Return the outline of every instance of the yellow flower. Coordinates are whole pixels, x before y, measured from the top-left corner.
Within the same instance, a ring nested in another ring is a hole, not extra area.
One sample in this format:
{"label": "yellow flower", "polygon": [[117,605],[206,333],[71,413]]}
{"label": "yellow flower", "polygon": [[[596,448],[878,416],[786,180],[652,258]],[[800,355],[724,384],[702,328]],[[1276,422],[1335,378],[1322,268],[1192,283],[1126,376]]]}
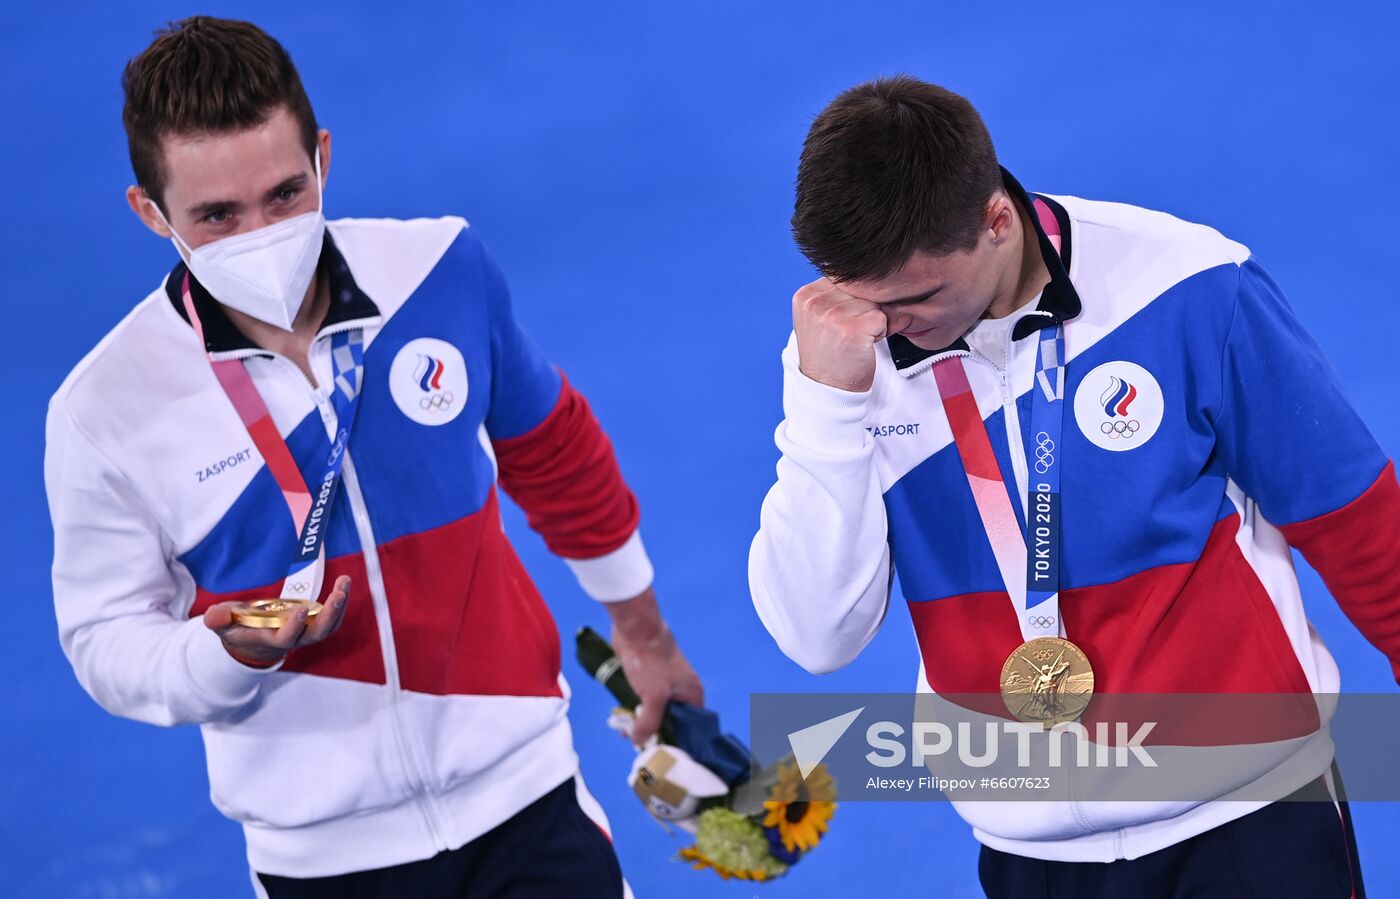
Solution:
{"label": "yellow flower", "polygon": [[694,863],[693,867],[697,870],[702,870],[708,867],[712,869],[723,879],[737,878],[741,880],[766,881],[772,877],[768,871],[761,869],[747,869],[741,868],[731,869],[716,861],[706,856],[694,846],[682,848],[679,852],[680,857]]}
{"label": "yellow flower", "polygon": [[777,828],[785,849],[790,852],[798,850],[805,851],[817,845],[835,811],[835,784],[825,766],[819,764],[804,782],[796,765],[780,763],[777,782],[770,791],[771,799],[764,802],[767,814],[763,822],[765,828]]}

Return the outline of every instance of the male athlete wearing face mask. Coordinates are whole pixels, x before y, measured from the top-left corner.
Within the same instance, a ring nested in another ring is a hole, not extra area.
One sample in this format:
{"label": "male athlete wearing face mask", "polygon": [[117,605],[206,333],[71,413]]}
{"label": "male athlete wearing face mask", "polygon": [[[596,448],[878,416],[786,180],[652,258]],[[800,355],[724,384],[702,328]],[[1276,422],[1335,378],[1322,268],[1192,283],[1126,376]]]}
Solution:
{"label": "male athlete wearing face mask", "polygon": [[[214,803],[244,826],[256,890],[270,896],[624,895],[626,890],[602,814],[577,777],[555,623],[500,529],[497,480],[614,620],[613,642],[644,704],[632,737],[640,743],[655,732],[668,699],[704,702],[700,684],[660,616],[638,527],[639,509],[587,404],[516,325],[502,275],[464,220],[326,220],[321,212],[331,149],[284,49],[254,25],[197,16],[171,26],[126,67],[124,119],[137,181],[126,197],[146,227],[173,242],[181,261],[75,369],[50,403],[45,474],[55,533],[54,594],[62,644],[84,688],[111,713],[163,725],[202,725]],[[313,618],[305,607],[278,627],[253,627],[233,614],[238,603],[269,598],[323,604]]]}

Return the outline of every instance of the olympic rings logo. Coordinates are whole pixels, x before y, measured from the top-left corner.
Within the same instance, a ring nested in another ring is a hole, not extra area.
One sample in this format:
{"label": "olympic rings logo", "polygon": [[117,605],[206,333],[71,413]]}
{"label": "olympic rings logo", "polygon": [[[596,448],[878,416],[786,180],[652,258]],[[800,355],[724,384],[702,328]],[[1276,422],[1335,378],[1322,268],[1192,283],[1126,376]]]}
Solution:
{"label": "olympic rings logo", "polygon": [[450,390],[422,397],[419,402],[420,408],[428,412],[445,412],[450,409],[454,401],[454,396]]}
{"label": "olympic rings logo", "polygon": [[1053,616],[1027,616],[1026,620],[1028,625],[1037,629],[1048,629],[1056,624],[1056,618]]}
{"label": "olympic rings logo", "polygon": [[1130,440],[1140,428],[1140,424],[1136,419],[1126,421],[1120,420],[1101,423],[1101,431],[1111,439],[1116,439],[1120,437]]}
{"label": "olympic rings logo", "polygon": [[305,593],[309,588],[309,584],[298,581],[286,585],[286,589],[294,593]]}
{"label": "olympic rings logo", "polygon": [[1056,445],[1046,432],[1042,431],[1036,435],[1037,443],[1034,450],[1036,458],[1035,465],[1037,473],[1045,475],[1055,463],[1054,451]]}

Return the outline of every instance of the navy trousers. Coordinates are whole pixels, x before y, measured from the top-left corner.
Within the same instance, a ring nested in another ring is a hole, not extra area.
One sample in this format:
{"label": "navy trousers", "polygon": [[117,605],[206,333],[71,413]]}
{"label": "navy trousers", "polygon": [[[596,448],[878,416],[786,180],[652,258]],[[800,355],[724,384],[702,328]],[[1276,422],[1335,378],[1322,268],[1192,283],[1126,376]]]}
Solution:
{"label": "navy trousers", "polygon": [[983,846],[979,862],[980,881],[989,899],[1096,899],[1103,896],[1118,899],[1259,899],[1266,897],[1296,897],[1306,899],[1365,899],[1350,816],[1344,801],[1336,805],[1321,778],[1288,798],[1221,826],[1138,859],[1099,863],[1048,862],[1010,854]]}
{"label": "navy trousers", "polygon": [[260,873],[256,875],[270,899],[485,899],[554,899],[566,896],[581,899],[618,899],[623,896],[623,876],[610,840],[577,803],[574,780],[570,779],[502,824],[456,850],[442,852],[432,858],[391,867],[318,878],[300,879]]}

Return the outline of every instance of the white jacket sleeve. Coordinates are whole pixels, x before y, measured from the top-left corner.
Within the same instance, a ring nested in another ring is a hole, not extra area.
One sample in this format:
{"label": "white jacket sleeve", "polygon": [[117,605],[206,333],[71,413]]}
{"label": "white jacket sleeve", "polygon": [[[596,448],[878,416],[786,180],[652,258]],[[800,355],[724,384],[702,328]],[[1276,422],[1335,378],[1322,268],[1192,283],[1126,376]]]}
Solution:
{"label": "white jacket sleeve", "polygon": [[759,530],[750,550],[749,585],[758,616],[785,654],[812,673],[826,673],[850,663],[877,632],[887,607],[891,576],[886,514],[874,462],[874,442],[863,424],[870,394],[844,391],[811,380],[799,371],[795,340],[783,352],[785,420],[778,426],[775,438],[782,455],[777,466],[778,480],[763,502]]}
{"label": "white jacket sleeve", "polygon": [[[147,507],[124,476],[81,430],[56,397],[49,410],[46,439],[45,480],[54,534],[53,590],[61,644],[82,686],[99,704],[114,714],[160,725],[213,721],[230,715],[250,703],[269,669],[253,669],[229,657],[219,638],[198,619],[177,618],[175,608],[188,607],[188,594],[181,600],[182,582],[173,569],[167,542]],[[183,590],[193,589],[185,576]]]}

